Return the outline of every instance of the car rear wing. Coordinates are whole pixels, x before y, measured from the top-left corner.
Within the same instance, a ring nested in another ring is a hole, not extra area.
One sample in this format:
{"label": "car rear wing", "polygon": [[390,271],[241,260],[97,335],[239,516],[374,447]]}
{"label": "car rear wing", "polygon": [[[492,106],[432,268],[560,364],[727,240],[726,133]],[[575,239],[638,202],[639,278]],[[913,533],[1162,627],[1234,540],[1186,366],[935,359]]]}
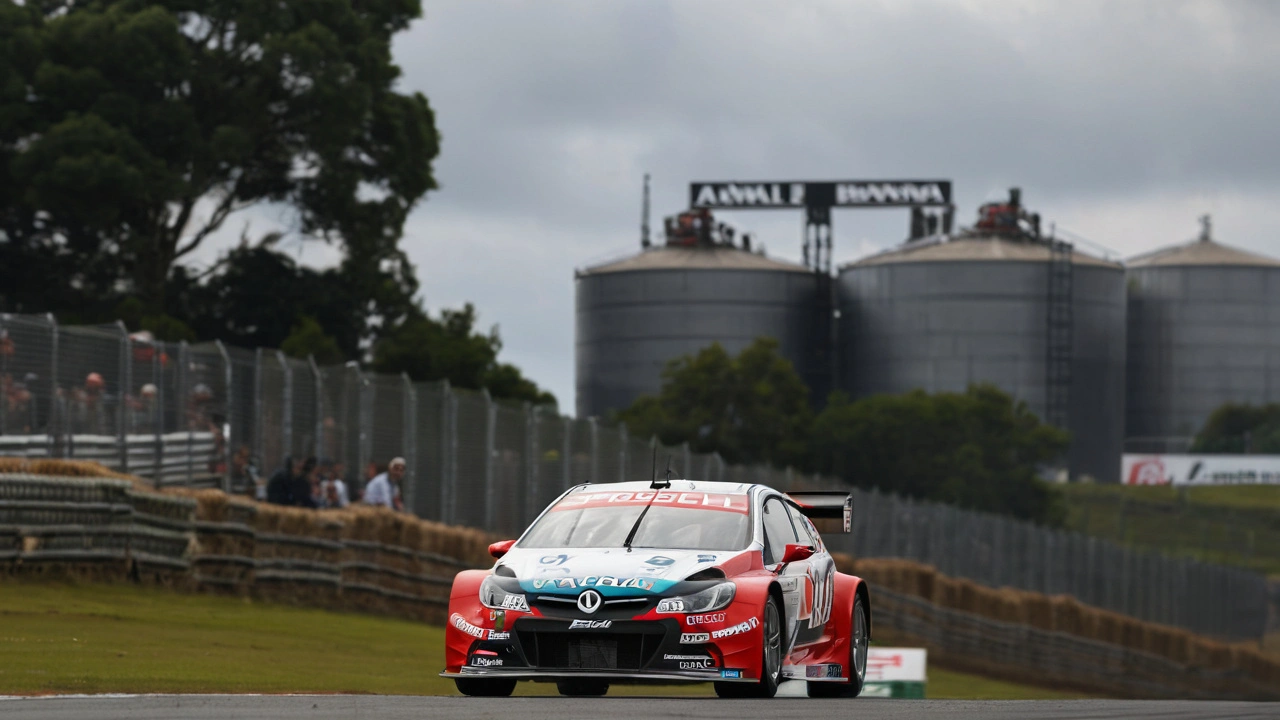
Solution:
{"label": "car rear wing", "polygon": [[788,497],[795,502],[805,516],[813,520],[826,519],[838,519],[842,521],[842,530],[831,530],[823,528],[834,523],[815,524],[821,532],[851,532],[852,510],[852,493],[836,491],[788,492]]}

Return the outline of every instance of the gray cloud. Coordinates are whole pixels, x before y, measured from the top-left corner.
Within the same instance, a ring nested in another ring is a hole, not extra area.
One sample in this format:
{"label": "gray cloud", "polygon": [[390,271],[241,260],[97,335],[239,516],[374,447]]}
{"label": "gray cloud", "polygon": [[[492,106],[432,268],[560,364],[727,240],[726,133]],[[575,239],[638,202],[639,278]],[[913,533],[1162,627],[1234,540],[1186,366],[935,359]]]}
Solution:
{"label": "gray cloud", "polygon": [[[1153,2],[757,2],[745,0],[684,2],[480,2],[426,0],[426,18],[396,40],[395,56],[405,72],[404,87],[424,92],[436,109],[444,146],[436,168],[441,187],[418,208],[408,223],[406,245],[421,271],[426,301],[433,307],[475,301],[484,322],[500,324],[510,359],[557,393],[564,407],[572,407],[572,270],[591,259],[636,248],[641,175],[654,173],[654,219],[684,207],[689,180],[746,178],[945,177],[955,180],[962,222],[988,196],[1016,183],[1044,216],[1128,254],[1193,235],[1195,215],[1213,209],[1228,241],[1274,253],[1280,195],[1280,42],[1280,14],[1275,3]],[[908,219],[900,212],[845,212],[836,217],[837,261],[900,241]],[[736,213],[730,221],[758,232],[773,254],[798,259],[801,218],[787,213]]]}

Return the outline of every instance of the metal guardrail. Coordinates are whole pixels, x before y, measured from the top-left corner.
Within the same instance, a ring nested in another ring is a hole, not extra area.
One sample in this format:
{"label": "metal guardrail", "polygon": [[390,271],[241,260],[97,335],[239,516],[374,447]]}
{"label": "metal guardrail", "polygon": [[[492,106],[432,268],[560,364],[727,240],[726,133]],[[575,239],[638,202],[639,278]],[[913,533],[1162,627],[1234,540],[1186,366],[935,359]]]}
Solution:
{"label": "metal guardrail", "polygon": [[161,486],[222,487],[224,478],[220,472],[212,472],[210,468],[220,465],[216,438],[212,432],[182,432],[159,435],[131,434],[121,437],[102,435],[68,435],[53,443],[48,435],[0,435],[0,457],[43,458],[70,458],[96,462],[113,471],[139,473]]}

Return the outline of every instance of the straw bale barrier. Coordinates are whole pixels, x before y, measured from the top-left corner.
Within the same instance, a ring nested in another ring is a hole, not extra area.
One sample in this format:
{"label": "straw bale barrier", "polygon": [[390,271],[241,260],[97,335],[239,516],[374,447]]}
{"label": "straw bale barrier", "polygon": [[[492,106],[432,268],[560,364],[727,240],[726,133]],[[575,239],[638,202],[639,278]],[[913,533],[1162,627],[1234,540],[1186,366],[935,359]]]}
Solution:
{"label": "straw bale barrier", "polygon": [[897,641],[919,643],[930,648],[934,661],[1019,681],[1052,684],[1127,697],[1201,697],[1280,700],[1280,662],[1255,648],[1228,644],[1168,626],[1151,623],[1083,604],[1068,596],[1051,596],[1009,588],[989,588],[968,580],[949,577],[924,564],[902,559],[856,559],[839,553],[835,557],[839,570],[860,576],[870,584],[875,632],[885,631]]}
{"label": "straw bale barrier", "polygon": [[[0,571],[9,574],[62,574],[88,580],[153,582],[191,590],[249,595],[297,604],[391,615],[440,624],[444,622],[452,579],[459,570],[493,564],[486,547],[496,538],[476,529],[453,527],[369,506],[317,511],[269,505],[207,489],[168,488],[158,491],[138,479],[116,474],[91,462],[0,458]],[[925,645],[934,662],[1010,679],[1128,697],[1280,699],[1280,664],[1254,648],[1235,646],[1082,604],[1073,598],[983,585],[942,575],[927,565],[898,559],[859,559],[837,554],[837,567],[869,581],[877,639]]]}
{"label": "straw bale barrier", "polygon": [[[169,488],[157,490],[141,480],[113,472],[93,462],[0,458],[0,560],[8,574],[65,575],[91,580],[140,580],[193,590],[249,595],[294,604],[386,614],[443,624],[452,580],[459,570],[492,564],[487,548],[495,538],[475,529],[447,526],[385,509],[365,506],[319,511],[271,505],[209,489]],[[56,527],[65,537],[59,553],[50,553],[47,535]],[[170,572],[162,576],[148,570],[156,564]]]}

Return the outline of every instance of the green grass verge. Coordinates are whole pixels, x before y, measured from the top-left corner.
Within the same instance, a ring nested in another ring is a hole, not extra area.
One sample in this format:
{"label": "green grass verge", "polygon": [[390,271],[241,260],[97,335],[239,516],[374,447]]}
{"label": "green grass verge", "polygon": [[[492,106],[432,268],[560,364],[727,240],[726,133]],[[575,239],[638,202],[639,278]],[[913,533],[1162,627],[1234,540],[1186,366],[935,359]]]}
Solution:
{"label": "green grass verge", "polygon": [[1072,692],[1052,690],[1033,686],[1021,685],[979,676],[944,669],[935,666],[927,669],[928,682],[925,695],[929,699],[1019,700],[1068,699],[1086,698],[1091,696]]}
{"label": "green grass verge", "polygon": [[1192,557],[1203,561],[1234,565],[1269,574],[1280,574],[1280,486],[1227,486],[1179,488],[1164,486],[1063,485],[1068,512],[1067,526],[1071,529],[1130,546],[1160,550],[1170,555]]}
{"label": "green grass verge", "polygon": [[[442,668],[443,628],[401,620],[301,608],[233,598],[185,594],[138,586],[34,582],[8,579],[0,587],[0,694],[73,693],[289,693],[457,694],[452,682],[436,676]],[[932,698],[1049,699],[1075,696],[931,667],[927,695]],[[609,690],[611,695],[713,696],[710,685],[616,688]],[[519,683],[518,695],[555,693],[551,684]]]}

